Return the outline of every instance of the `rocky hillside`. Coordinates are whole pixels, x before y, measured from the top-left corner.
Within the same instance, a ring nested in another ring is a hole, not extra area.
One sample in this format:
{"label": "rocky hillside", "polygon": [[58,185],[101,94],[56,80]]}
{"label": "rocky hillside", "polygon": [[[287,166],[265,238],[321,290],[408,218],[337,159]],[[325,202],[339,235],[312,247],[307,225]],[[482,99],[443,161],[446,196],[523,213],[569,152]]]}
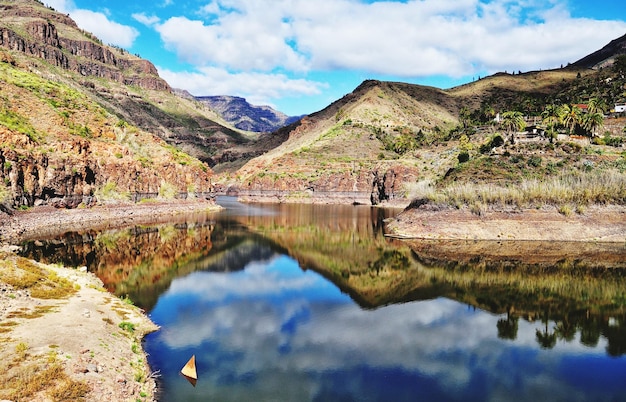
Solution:
{"label": "rocky hillside", "polygon": [[252,105],[244,98],[233,96],[203,96],[195,98],[200,102],[205,104],[220,114],[222,118],[235,127],[242,130],[253,132],[273,132],[300,119],[302,116],[297,116],[291,117],[268,106],[260,106]]}
{"label": "rocky hillside", "polygon": [[79,29],[71,19],[33,0],[1,0],[0,5],[0,181],[0,203],[3,209],[44,204],[71,206],[115,199],[129,199],[135,195],[173,197],[179,194],[206,192],[210,190],[212,172],[209,166],[215,163],[224,144],[249,142],[247,135],[218,123],[219,116],[197,102],[176,96],[151,63],[120,49],[105,46],[94,36]]}
{"label": "rocky hillside", "polygon": [[155,134],[170,144],[181,148],[186,152],[212,166],[220,162],[223,150],[235,145],[249,143],[256,135],[232,127],[214,111],[194,100],[174,94],[168,84],[159,77],[153,64],[121,49],[103,45],[101,41],[93,35],[78,28],[72,19],[44,6],[36,0],[20,0],[16,1],[0,0],[0,49],[4,48],[24,67],[35,68],[51,76],[58,75],[79,85],[79,90],[86,93],[109,112],[137,127]]}
{"label": "rocky hillside", "polygon": [[604,147],[604,138],[587,148],[566,136],[555,144],[545,137],[521,138],[517,144],[499,143],[497,148],[489,145],[496,136],[506,136],[507,129],[493,120],[496,114],[514,110],[541,122],[541,113],[548,104],[584,104],[594,97],[607,106],[607,112],[614,102],[623,101],[625,80],[617,65],[600,71],[572,66],[554,70],[511,74],[499,73],[462,86],[446,90],[403,83],[366,81],[353,92],[324,109],[274,133],[271,138],[261,138],[255,145],[260,148],[264,143],[269,151],[245,164],[231,177],[222,179],[220,183],[225,189],[251,200],[290,202],[329,202],[406,205],[414,188],[424,184],[439,185],[452,182],[520,182],[525,179],[543,177],[560,172],[583,169],[583,155],[588,164],[609,169],[624,165],[618,146],[624,142],[624,121],[620,119],[607,120],[602,129],[609,147]]}
{"label": "rocky hillside", "polygon": [[[406,190],[404,184],[415,181],[422,175],[423,163],[430,163],[430,158],[424,159],[418,154],[412,152],[416,143],[431,144],[441,135],[450,131],[459,122],[456,117],[461,106],[457,99],[438,89],[399,83],[366,81],[353,92],[321,111],[306,117],[297,123],[275,133],[271,141],[284,141],[281,145],[250,161],[237,172],[240,180],[237,190],[240,195],[254,198],[304,202],[331,202],[377,204],[404,198]],[[437,152],[435,169],[448,169],[453,162],[455,155]]]}

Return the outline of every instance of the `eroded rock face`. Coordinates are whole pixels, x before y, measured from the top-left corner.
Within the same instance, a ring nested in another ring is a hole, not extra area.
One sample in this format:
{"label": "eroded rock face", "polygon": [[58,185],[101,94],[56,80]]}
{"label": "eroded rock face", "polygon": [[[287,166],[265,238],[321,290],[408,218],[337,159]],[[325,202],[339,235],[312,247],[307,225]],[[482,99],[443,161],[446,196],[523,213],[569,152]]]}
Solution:
{"label": "eroded rock face", "polygon": [[282,177],[270,176],[256,177],[250,181],[247,187],[227,189],[238,194],[243,200],[258,201],[299,202],[324,203],[350,203],[372,205],[389,204],[407,206],[409,201],[406,197],[404,183],[416,182],[419,175],[418,169],[399,165],[382,165],[371,169],[350,170],[343,172],[334,172],[330,170],[321,174],[318,178],[312,180],[286,175]]}
{"label": "eroded rock face", "polygon": [[[36,10],[29,13],[25,10],[17,7],[4,6],[0,11],[0,18],[11,16],[29,17],[33,19],[25,24],[25,29],[29,37],[22,36],[8,26],[0,27],[0,46],[32,56],[43,59],[57,67],[77,72],[84,76],[93,76],[113,80],[128,85],[134,85],[146,89],[171,91],[169,84],[159,77],[156,69],[151,62],[126,54],[116,55],[112,49],[90,40],[85,35],[85,40],[78,40],[60,37],[55,23],[65,24],[78,29],[72,20],[63,18],[58,21],[50,20],[47,15],[38,17]],[[56,12],[48,15],[58,15]]]}
{"label": "eroded rock face", "polygon": [[[187,166],[171,161],[162,161],[159,167],[146,166],[132,157],[112,158],[100,158],[97,152],[92,151],[92,142],[78,138],[60,145],[62,152],[49,154],[39,149],[23,150],[7,148],[0,148],[0,177],[4,179],[4,185],[11,190],[13,207],[42,205],[51,205],[56,207],[73,208],[81,204],[89,206],[101,200],[105,197],[119,197],[127,201],[148,197],[156,197],[165,183],[178,193],[188,193],[190,188],[195,193],[207,193],[211,191],[211,175],[199,166]],[[107,186],[112,193],[99,196],[98,191]],[[11,137],[18,138],[19,134]],[[15,139],[16,144],[21,142]]]}

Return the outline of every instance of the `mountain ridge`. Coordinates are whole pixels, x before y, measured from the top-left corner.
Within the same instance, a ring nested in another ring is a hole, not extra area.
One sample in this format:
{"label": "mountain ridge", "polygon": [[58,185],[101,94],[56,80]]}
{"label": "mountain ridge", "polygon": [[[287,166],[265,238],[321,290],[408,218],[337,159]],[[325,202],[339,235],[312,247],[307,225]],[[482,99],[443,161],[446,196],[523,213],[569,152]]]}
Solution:
{"label": "mountain ridge", "polygon": [[228,123],[241,130],[255,132],[273,132],[280,128],[299,120],[302,116],[289,116],[266,105],[251,105],[245,98],[236,96],[224,95],[215,95],[213,96],[198,96],[194,98],[202,103],[206,104],[221,115]]}
{"label": "mountain ridge", "polygon": [[599,50],[588,55],[573,63],[573,66],[587,68],[599,68],[611,65],[616,57],[620,55],[626,55],[626,34],[621,37],[613,40]]}
{"label": "mountain ridge", "polygon": [[[625,84],[622,74],[611,69],[595,70],[571,65],[564,68],[515,74],[499,73],[447,90],[407,83],[366,80],[353,91],[325,108],[275,132],[273,140],[281,143],[249,161],[237,171],[235,180],[224,179],[221,184],[244,199],[252,201],[307,202],[346,202],[372,204],[406,205],[415,186],[424,183],[439,185],[444,182],[521,181],[528,172],[526,167],[512,168],[507,160],[524,160],[529,153],[542,162],[534,170],[536,175],[549,174],[545,169],[557,165],[563,170],[581,168],[580,162],[563,155],[572,153],[570,145],[558,142],[559,149],[549,143],[545,147],[532,143],[501,147],[497,154],[483,156],[479,151],[503,130],[494,120],[498,114],[514,109],[541,122],[540,114],[546,104],[581,104],[596,96],[606,105],[625,100],[626,94],[620,85]],[[619,144],[623,133],[623,123],[617,120],[607,127],[608,136],[617,135],[615,142]],[[617,165],[621,164],[619,155],[610,149],[596,151],[614,155],[606,159]],[[461,154],[470,155],[470,163],[459,163]],[[482,122],[478,132],[471,120]]]}

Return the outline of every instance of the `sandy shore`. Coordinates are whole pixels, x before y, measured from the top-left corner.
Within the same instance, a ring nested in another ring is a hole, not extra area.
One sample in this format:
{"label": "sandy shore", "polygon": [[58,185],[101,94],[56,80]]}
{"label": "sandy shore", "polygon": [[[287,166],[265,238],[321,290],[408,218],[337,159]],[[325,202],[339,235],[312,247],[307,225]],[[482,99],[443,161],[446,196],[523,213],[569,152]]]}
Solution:
{"label": "sandy shore", "polygon": [[[56,401],[55,392],[65,396],[72,392],[73,397],[62,400],[111,401],[155,401],[156,384],[148,366],[146,356],[141,347],[141,340],[145,334],[158,329],[140,309],[123,301],[108,293],[96,277],[86,271],[32,263],[36,267],[50,273],[53,281],[66,277],[77,291],[68,297],[52,298],[33,297],[31,289],[15,287],[0,280],[0,400]],[[22,258],[0,250],[2,275],[23,275],[24,271],[17,268],[29,264]],[[63,368],[64,375],[54,374],[57,367]]]}
{"label": "sandy shore", "polygon": [[[76,392],[83,387],[86,391],[86,395],[67,400],[128,401],[154,401],[156,388],[154,376],[147,364],[146,356],[141,346],[143,336],[158,329],[140,309],[106,292],[100,280],[87,271],[40,264],[14,255],[10,250],[23,239],[42,238],[72,230],[113,228],[132,225],[165,222],[185,218],[194,214],[216,211],[221,208],[210,201],[192,201],[110,205],[84,209],[62,210],[46,207],[41,207],[8,215],[0,215],[0,400],[55,401],[54,392]],[[18,267],[30,264],[52,273],[51,278],[67,278],[77,290],[72,296],[58,299],[43,299],[32,296],[30,289],[13,286],[9,283],[29,274]],[[42,378],[61,366],[65,375],[46,384]],[[24,398],[28,381],[39,383],[41,389]]]}

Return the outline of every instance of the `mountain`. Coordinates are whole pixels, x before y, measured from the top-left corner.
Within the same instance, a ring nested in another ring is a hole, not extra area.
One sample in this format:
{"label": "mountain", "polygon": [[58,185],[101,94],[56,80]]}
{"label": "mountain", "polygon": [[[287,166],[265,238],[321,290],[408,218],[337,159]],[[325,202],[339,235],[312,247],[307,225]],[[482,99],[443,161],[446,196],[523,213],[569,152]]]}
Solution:
{"label": "mountain", "polygon": [[232,146],[253,141],[255,136],[229,126],[218,114],[196,101],[177,96],[158,74],[153,64],[122,49],[104,45],[99,39],[77,27],[74,21],[35,0],[0,0],[0,180],[0,204],[18,207],[39,204],[73,206],[93,203],[95,199],[127,199],[133,194],[160,195],[172,197],[179,193],[208,191],[212,189],[212,166],[219,163],[222,152]]}
{"label": "mountain", "polygon": [[612,41],[601,49],[586,56],[574,63],[573,64],[574,66],[584,68],[598,68],[607,66],[612,64],[616,57],[622,55],[626,55],[626,33],[625,35]]}
{"label": "mountain", "polygon": [[[271,140],[283,143],[249,162],[236,172],[243,183],[237,185],[240,196],[252,196],[256,199],[279,198],[287,201],[318,202],[347,202],[377,204],[384,200],[391,201],[404,196],[404,183],[416,181],[421,174],[421,168],[413,155],[402,155],[403,141],[418,135],[421,141],[428,142],[440,133],[447,132],[457,124],[457,114],[461,106],[458,101],[444,91],[430,87],[422,87],[408,84],[373,81],[366,81],[354,91],[321,111],[305,117],[299,121],[274,133]],[[448,165],[451,160],[450,156],[442,156],[437,164]]]}
{"label": "mountain", "polygon": [[[523,139],[517,143],[500,145],[497,153],[490,144],[496,136],[505,136],[505,131],[494,123],[495,114],[507,111],[518,111],[541,120],[540,115],[547,104],[584,104],[594,97],[608,106],[624,101],[626,80],[617,67],[594,70],[573,65],[560,69],[511,74],[500,73],[448,90],[397,82],[365,81],[351,93],[322,110],[277,131],[271,137],[261,137],[254,145],[258,148],[264,146],[269,151],[250,160],[233,175],[220,181],[222,188],[250,201],[319,202],[406,205],[414,192],[421,187],[441,186],[452,183],[519,183],[530,177],[543,177],[585,168],[582,164],[611,168],[624,163],[618,149],[611,147],[587,151],[581,146],[569,142],[527,141]],[[616,145],[624,141],[624,119],[616,119],[605,122],[604,131]],[[605,52],[603,58],[617,57],[621,51],[614,40],[611,52]],[[460,160],[463,153],[469,158]]]}
{"label": "mountain", "polygon": [[195,98],[200,102],[205,104],[220,114],[222,118],[233,126],[239,129],[252,132],[272,132],[282,127],[299,120],[302,116],[295,116],[291,117],[268,106],[256,106],[249,103],[244,98],[233,96],[202,96]]}

